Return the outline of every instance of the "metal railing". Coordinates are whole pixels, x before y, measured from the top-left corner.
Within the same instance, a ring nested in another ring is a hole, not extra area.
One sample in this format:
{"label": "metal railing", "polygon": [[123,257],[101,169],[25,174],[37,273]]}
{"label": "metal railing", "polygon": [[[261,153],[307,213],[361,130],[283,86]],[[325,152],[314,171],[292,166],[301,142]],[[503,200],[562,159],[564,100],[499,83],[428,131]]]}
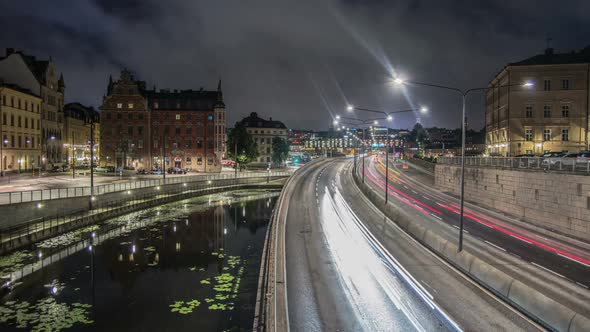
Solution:
{"label": "metal railing", "polygon": [[[555,158],[533,157],[465,157],[465,166],[474,167],[495,167],[517,169],[546,170],[568,172],[572,172],[584,174],[590,174],[590,160],[574,158]],[[461,165],[461,157],[437,157],[437,164],[452,165]]]}
{"label": "metal railing", "polygon": [[[96,196],[104,194],[144,188],[172,184],[185,183],[199,181],[230,179],[234,178],[235,174],[219,174],[215,175],[200,175],[171,177],[164,179],[150,179],[135,181],[131,181],[120,183],[114,183],[94,186],[94,195]],[[58,188],[50,189],[46,189],[0,193],[0,205],[14,204],[17,203],[43,201],[55,199],[90,196],[91,192],[90,186],[84,187]],[[292,173],[289,171],[272,171],[270,172],[254,172],[238,173],[237,178],[261,177],[268,176],[272,177],[279,176],[288,176]]]}
{"label": "metal railing", "polygon": [[196,194],[206,193],[221,188],[225,189],[243,185],[260,184],[286,176],[277,175],[268,177],[259,175],[257,176],[212,180],[210,184],[207,180],[195,181],[185,186],[181,185],[173,187],[152,192],[142,191],[131,194],[129,198],[124,197],[107,201],[96,201],[92,210],[83,210],[61,215],[44,217],[13,225],[0,227],[0,252],[8,250],[39,240],[44,237],[51,236],[88,225],[94,224],[97,220],[114,213],[122,213],[134,211],[139,207],[143,208],[158,205],[166,202],[171,198],[189,198]]}

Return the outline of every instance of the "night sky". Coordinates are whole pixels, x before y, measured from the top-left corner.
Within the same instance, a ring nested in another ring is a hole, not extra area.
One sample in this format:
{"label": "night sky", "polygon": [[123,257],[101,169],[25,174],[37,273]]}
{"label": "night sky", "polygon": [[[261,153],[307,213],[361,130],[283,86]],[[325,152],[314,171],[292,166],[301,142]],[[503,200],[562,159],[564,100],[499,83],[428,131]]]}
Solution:
{"label": "night sky", "polygon": [[[431,109],[429,115],[421,115],[421,122],[426,126],[458,127],[460,122],[460,101],[457,95],[421,87],[407,88],[404,93],[388,83],[392,70],[408,79],[467,88],[485,86],[504,65],[543,52],[549,35],[552,45],[558,52],[579,49],[590,44],[589,1],[547,1],[531,0],[509,1],[459,1],[305,0],[217,0],[211,1],[189,0],[96,0],[40,0],[36,1],[3,1],[0,5],[0,48],[13,47],[42,58],[53,57],[66,79],[66,102],[76,101],[98,107],[105,92],[109,74],[118,77],[121,68],[128,67],[151,87],[177,89],[216,89],[218,79],[222,78],[230,126],[237,120],[251,112],[283,121],[290,128],[325,129],[331,122],[331,114],[343,113],[347,101],[361,107],[393,110],[426,105]],[[471,99],[468,112],[470,126],[478,129],[483,126],[483,98],[480,93]],[[416,120],[411,112],[397,116],[394,127],[412,127]]]}

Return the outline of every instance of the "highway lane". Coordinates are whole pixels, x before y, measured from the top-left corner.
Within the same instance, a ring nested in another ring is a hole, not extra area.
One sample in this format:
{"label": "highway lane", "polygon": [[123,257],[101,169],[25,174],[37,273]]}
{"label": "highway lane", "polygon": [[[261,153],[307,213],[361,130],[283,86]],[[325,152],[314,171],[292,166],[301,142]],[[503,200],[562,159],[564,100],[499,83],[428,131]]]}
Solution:
{"label": "highway lane", "polygon": [[[476,211],[465,208],[464,228],[468,233],[495,248],[509,253],[558,277],[569,280],[586,289],[590,286],[590,253],[574,246],[552,240],[529,231],[514,226],[482,210]],[[404,169],[390,169],[389,176],[390,182],[389,191],[390,197],[415,209],[422,212],[425,217],[432,217],[456,227],[459,225],[459,208],[457,199],[438,193],[427,186],[423,186],[405,176]],[[371,185],[377,190],[384,192],[385,178],[383,161],[370,156],[365,175]]]}
{"label": "highway lane", "polygon": [[[475,330],[489,329],[513,331],[524,330],[537,330],[536,326],[457,273],[398,229],[394,232],[395,224],[387,220],[388,234],[395,236],[395,240],[383,245],[367,225],[386,221],[381,213],[364,200],[359,192],[351,196],[350,162],[340,159],[311,165],[296,175],[289,187],[292,192],[291,198],[286,207],[286,240],[287,299],[290,328],[295,331],[418,331]],[[439,300],[450,307],[440,307]],[[392,242],[398,251],[391,252]]]}

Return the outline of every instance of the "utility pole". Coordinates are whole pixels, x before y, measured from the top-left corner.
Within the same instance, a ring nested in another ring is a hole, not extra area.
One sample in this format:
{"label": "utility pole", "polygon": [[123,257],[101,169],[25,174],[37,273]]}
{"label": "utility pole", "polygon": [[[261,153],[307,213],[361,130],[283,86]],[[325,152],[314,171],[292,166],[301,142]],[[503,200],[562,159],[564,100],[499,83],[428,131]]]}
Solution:
{"label": "utility pole", "polygon": [[388,168],[389,170],[388,164],[389,148],[390,142],[389,127],[387,127],[387,137],[386,156],[386,170],[385,175],[386,179],[385,180],[385,204],[389,203],[388,202]]}
{"label": "utility pole", "polygon": [[234,151],[235,155],[234,153],[235,162],[234,166],[235,178],[237,178],[237,173],[238,161],[238,157],[237,150],[238,152],[237,141],[235,137],[234,137],[235,149]]}
{"label": "utility pole", "polygon": [[94,127],[95,129],[94,119],[91,118],[90,121],[91,128],[90,129],[90,156],[91,154],[90,161],[90,187],[91,189],[89,206],[91,211],[93,207],[94,193]]}

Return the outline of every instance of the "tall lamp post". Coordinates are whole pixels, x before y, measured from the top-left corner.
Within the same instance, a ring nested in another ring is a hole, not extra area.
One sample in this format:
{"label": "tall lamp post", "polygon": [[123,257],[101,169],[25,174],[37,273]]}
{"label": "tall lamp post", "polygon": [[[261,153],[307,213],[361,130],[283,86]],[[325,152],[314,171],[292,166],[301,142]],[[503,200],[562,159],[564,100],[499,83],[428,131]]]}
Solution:
{"label": "tall lamp post", "polygon": [[[419,112],[425,113],[429,110],[425,107],[420,107],[418,110],[412,109],[399,110],[387,112],[379,110],[357,107],[350,105],[347,106],[347,111],[351,112],[356,110],[359,111],[382,114],[386,117],[384,118],[365,120],[368,121],[374,121],[374,124],[377,125],[379,120],[393,121],[393,114],[401,113],[414,112],[418,111]],[[388,204],[388,186],[389,152],[390,144],[389,125],[387,128],[387,143],[386,150],[385,179],[385,203]],[[364,182],[364,157],[363,159],[363,184]],[[351,118],[346,118],[358,121],[361,119]]]}
{"label": "tall lamp post", "polygon": [[400,78],[394,78],[393,82],[398,85],[418,85],[453,91],[460,94],[462,99],[462,117],[461,121],[462,133],[461,160],[461,170],[460,193],[460,216],[459,239],[458,251],[462,251],[463,243],[464,213],[464,197],[465,159],[465,140],[466,132],[465,128],[466,106],[466,98],[471,92],[480,91],[484,91],[490,89],[516,86],[527,87],[531,87],[535,84],[532,82],[528,82],[517,84],[511,84],[480,88],[472,88],[464,90],[459,88],[435,84],[411,81],[407,81]]}

